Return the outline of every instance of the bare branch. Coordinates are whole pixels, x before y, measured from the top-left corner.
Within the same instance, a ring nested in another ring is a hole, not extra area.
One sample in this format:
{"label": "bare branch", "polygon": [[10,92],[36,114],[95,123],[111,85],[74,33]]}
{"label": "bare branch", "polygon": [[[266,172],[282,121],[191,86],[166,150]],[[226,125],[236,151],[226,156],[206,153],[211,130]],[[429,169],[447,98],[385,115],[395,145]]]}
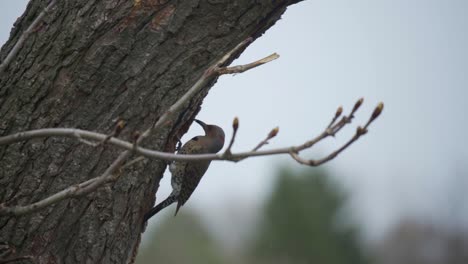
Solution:
{"label": "bare branch", "polygon": [[200,90],[214,77],[222,74],[218,73],[219,67],[227,62],[234,54],[253,40],[252,38],[248,38],[240,43],[233,49],[225,55],[217,62],[212,66],[205,71],[205,72],[189,90],[160,117],[154,125],[153,127],[145,131],[138,140],[137,144],[145,138],[154,130],[156,130],[169,121],[173,115],[183,108],[186,103]]}
{"label": "bare branch", "polygon": [[42,20],[45,15],[49,12],[52,7],[56,4],[57,0],[51,0],[50,2],[34,20],[30,25],[22,34],[12,49],[11,49],[6,57],[0,65],[0,73],[1,75],[11,62],[23,45],[25,41],[28,37],[35,29]]}
{"label": "bare branch", "polygon": [[[343,151],[368,132],[368,128],[373,121],[380,115],[384,107],[383,103],[379,103],[373,112],[371,116],[367,122],[364,127],[358,126],[355,133],[353,137],[349,140],[342,146],[328,155],[320,159],[316,160],[311,159],[307,160],[302,158],[298,155],[298,151],[291,151],[290,153],[291,157],[299,163],[305,165],[314,166],[318,166],[329,161],[333,159],[337,156]],[[345,117],[345,121],[348,118],[352,118],[353,114],[355,113],[362,103],[362,97],[356,104],[351,113],[349,117]],[[326,137],[332,135],[328,129],[323,133],[314,141],[317,142]],[[336,131],[342,128],[348,122],[337,123],[332,131]]]}
{"label": "bare branch", "polygon": [[68,198],[76,197],[79,190],[87,187],[99,178],[94,178],[76,185],[71,186],[40,201],[30,204],[26,206],[16,206],[8,207],[3,204],[0,204],[0,215],[21,215],[32,212],[50,205],[62,200]]}
{"label": "bare branch", "polygon": [[[261,141],[251,152],[231,153],[230,155],[220,154],[176,154],[158,151],[140,147],[135,148],[133,143],[114,138],[109,139],[108,144],[116,146],[130,151],[134,150],[138,154],[150,158],[171,161],[180,161],[216,160],[237,161],[240,159],[257,156],[263,156],[283,154],[297,153],[303,150],[310,148],[320,141],[327,137],[335,135],[336,132],[351,122],[351,116],[345,116],[336,124],[326,129],[316,137],[300,145],[261,151],[257,150],[266,144],[265,142],[274,137],[278,132],[277,128],[271,130],[265,140]],[[62,128],[49,128],[22,132],[4,137],[0,137],[0,145],[4,145],[36,138],[56,136],[63,137],[76,138],[78,134],[80,138],[97,141],[105,139],[108,135],[78,129]],[[383,109],[383,105],[381,102],[376,108],[369,120],[366,124],[363,129],[367,131],[368,126],[379,116]],[[235,135],[238,129],[234,129],[233,137],[226,151],[231,149],[234,142]]]}
{"label": "bare branch", "polygon": [[[139,157],[125,164],[126,159],[135,153],[145,157],[171,161],[176,160],[187,161],[210,160],[226,160],[236,162],[249,157],[283,154],[290,154],[298,163],[314,166],[324,163],[332,159],[367,132],[368,126],[379,116],[383,109],[382,102],[377,106],[369,120],[363,128],[358,127],[356,134],[343,146],[322,159],[316,160],[306,160],[299,157],[299,152],[312,146],[329,136],[333,136],[352,121],[355,113],[363,102],[362,98],[357,101],[349,115],[343,117],[337,122],[342,113],[342,107],[338,108],[332,120],[325,130],[319,136],[300,145],[263,151],[258,150],[267,144],[269,140],[277,135],[279,128],[272,129],[267,137],[256,146],[252,151],[234,154],[230,152],[234,143],[238,128],[238,118],[234,119],[233,126],[233,134],[226,151],[221,154],[210,154],[182,155],[157,151],[140,147],[139,144],[155,130],[171,123],[174,115],[180,111],[191,98],[213,78],[223,74],[242,72],[253,68],[277,58],[278,56],[274,54],[251,64],[231,67],[221,67],[238,51],[253,40],[249,38],[238,45],[215,64],[206,70],[196,83],[149,128],[141,134],[137,131],[133,135],[132,142],[125,141],[115,138],[123,128],[123,121],[118,123],[113,133],[109,135],[77,129],[59,128],[42,129],[22,132],[0,138],[0,146],[34,138],[57,136],[75,138],[84,143],[94,146],[102,144],[110,144],[125,149],[101,175],[76,185],[71,186],[40,201],[24,206],[14,206],[8,207],[4,204],[0,204],[0,215],[21,215],[35,211],[60,201],[64,199],[84,195],[95,190],[104,184],[117,180],[121,173],[122,169],[144,159],[143,157]],[[100,143],[90,142],[95,141]]]}
{"label": "bare branch", "polygon": [[[224,73],[220,72],[220,66],[225,64],[230,59],[242,48],[252,41],[252,38],[248,38],[239,44],[208,69],[204,73],[191,88],[158,119],[153,126],[152,126],[136,138],[134,137],[133,145],[127,142],[120,141],[119,144],[128,150],[122,152],[103,173],[102,175],[74,186],[69,187],[38,202],[25,206],[16,206],[10,207],[0,204],[0,215],[20,215],[35,211],[67,198],[83,195],[91,192],[108,182],[112,182],[118,179],[120,174],[116,171],[124,165],[125,160],[135,152],[139,153],[142,149],[137,145],[152,133],[152,131],[172,122],[173,116],[180,111],[193,96],[195,94],[208,84],[210,80],[222,74],[229,73],[229,71]],[[14,135],[0,138],[0,142],[8,142],[17,141],[18,138],[27,138],[28,133],[19,133]],[[110,138],[106,135],[99,134],[95,133],[92,137],[98,137],[105,141],[114,143],[119,141],[114,138]],[[157,155],[164,154],[165,158],[160,159],[174,160],[168,156],[175,156],[174,154],[161,152]],[[94,132],[85,131],[87,133],[80,133],[79,138],[85,134]],[[257,65],[257,66],[268,62],[266,61]],[[243,71],[250,69],[247,66]],[[41,131],[35,131],[37,135]],[[74,133],[78,132],[75,129]],[[75,133],[74,137],[77,137]]]}
{"label": "bare branch", "polygon": [[139,157],[138,157],[124,164],[121,168],[122,170],[131,166],[134,164],[144,160],[148,158],[145,158],[147,157],[141,156]]}
{"label": "bare branch", "polygon": [[[266,138],[255,147],[252,151],[239,153],[232,153],[229,158],[219,154],[198,154],[194,155],[182,154],[176,154],[158,151],[140,147],[134,148],[134,144],[117,138],[110,138],[107,143],[130,151],[134,149],[137,154],[150,158],[172,161],[174,160],[181,161],[214,160],[230,160],[235,161],[239,158],[244,158],[254,156],[263,156],[281,154],[287,154],[292,151],[298,152],[311,147],[328,136],[333,136],[338,129],[340,129],[350,122],[350,116],[345,116],[338,123],[331,127],[329,127],[318,136],[300,145],[296,146],[275,149],[264,151],[257,151],[261,146],[265,145],[264,142],[272,138],[275,134],[276,128],[271,131]],[[61,128],[49,128],[22,132],[0,138],[0,145],[6,145],[35,138],[52,137],[61,137],[78,138],[97,141],[103,140],[108,136],[104,134],[78,129]],[[367,123],[364,127],[365,130],[375,118],[372,116],[378,116],[383,108],[383,104],[380,103]],[[237,130],[236,128],[227,150],[232,148]]]}
{"label": "bare branch", "polygon": [[[91,147],[96,147],[100,145],[100,143],[91,142],[91,141],[84,139],[83,139],[79,133],[74,133],[74,135],[78,140],[80,142],[86,145],[93,146]],[[107,141],[106,140],[106,139],[102,141],[103,142]]]}
{"label": "bare branch", "polygon": [[364,129],[363,131],[361,127],[358,127],[357,131],[353,137],[345,144],[341,147],[335,151],[331,153],[325,157],[317,160],[306,160],[300,157],[297,153],[293,152],[290,152],[290,154],[293,158],[295,160],[301,164],[311,166],[318,166],[323,164],[333,159],[334,158],[353,143],[361,136],[365,134]]}
{"label": "bare branch", "polygon": [[[319,135],[313,139],[306,142],[301,145],[262,151],[257,150],[263,146],[278,133],[278,128],[273,129],[264,140],[257,145],[252,151],[240,153],[230,153],[238,128],[238,121],[234,120],[233,125],[234,132],[230,143],[226,151],[222,154],[208,154],[186,155],[169,153],[146,149],[135,145],[129,142],[114,138],[109,139],[108,143],[128,150],[122,153],[129,153],[133,151],[143,156],[153,158],[167,160],[198,161],[196,160],[224,160],[237,162],[248,157],[284,154],[289,154],[294,159],[301,164],[312,166],[317,166],[330,161],[356,141],[363,135],[366,134],[370,125],[381,113],[383,109],[383,103],[379,103],[364,127],[358,127],[355,134],[348,142],[338,149],[321,159],[315,160],[307,160],[300,157],[298,152],[310,148],[320,141],[332,135],[351,122],[352,116],[356,111],[356,106],[349,116],[345,116],[337,123],[328,127]],[[20,215],[34,211],[52,204],[67,198],[76,197],[93,191],[105,183],[115,181],[121,173],[114,173],[119,168],[127,167],[144,159],[143,157],[137,158],[124,165],[123,164],[126,157],[122,155],[100,176],[70,187],[47,198],[38,202],[25,206],[16,206],[10,207],[0,204],[0,215]],[[0,145],[10,144],[16,142],[38,137],[58,136],[71,137],[75,137],[78,135],[83,138],[88,138],[94,140],[104,140],[108,135],[83,130],[62,128],[52,128],[23,132],[0,138]]]}
{"label": "bare branch", "polygon": [[279,56],[276,52],[264,58],[254,62],[244,65],[235,66],[231,67],[226,67],[218,69],[217,73],[221,75],[224,74],[231,74],[242,73],[246,71],[264,64],[279,58]]}

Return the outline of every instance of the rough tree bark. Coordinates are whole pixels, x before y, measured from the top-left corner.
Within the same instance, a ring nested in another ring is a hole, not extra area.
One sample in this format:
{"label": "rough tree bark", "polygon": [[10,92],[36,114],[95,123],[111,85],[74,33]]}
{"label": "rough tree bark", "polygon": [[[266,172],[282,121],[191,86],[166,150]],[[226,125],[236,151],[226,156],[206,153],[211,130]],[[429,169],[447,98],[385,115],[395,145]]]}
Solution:
{"label": "rough tree bark", "polygon": [[[0,78],[0,136],[26,130],[49,127],[72,127],[107,133],[112,131],[116,119],[122,118],[129,122],[121,137],[128,139],[135,130],[143,131],[187,90],[208,66],[237,44],[248,37],[257,38],[277,21],[288,6],[299,1],[251,0],[171,0],[63,0],[58,2],[28,38],[19,52]],[[33,256],[22,261],[26,263],[120,263],[131,262],[139,244],[142,216],[153,205],[159,182],[166,167],[165,163],[152,160],[138,163],[126,169],[118,181],[84,197],[66,200],[37,212],[19,217],[0,217],[0,249],[4,259],[23,256]],[[111,146],[94,148],[65,137],[33,140],[0,147],[0,202],[14,205],[34,202],[76,183],[100,175],[121,151]],[[162,150],[173,151],[177,136],[184,134],[214,81],[194,98],[173,124],[155,132],[143,145]],[[24,13],[15,24],[8,41],[1,50],[0,57],[2,61],[21,34],[48,3],[48,0],[32,0]]]}

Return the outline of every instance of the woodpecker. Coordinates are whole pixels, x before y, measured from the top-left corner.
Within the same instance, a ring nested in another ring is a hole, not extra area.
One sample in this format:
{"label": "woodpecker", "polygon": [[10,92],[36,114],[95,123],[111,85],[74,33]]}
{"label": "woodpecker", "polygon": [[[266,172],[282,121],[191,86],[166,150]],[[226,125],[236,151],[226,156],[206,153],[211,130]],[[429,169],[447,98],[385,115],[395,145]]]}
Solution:
{"label": "woodpecker", "polygon": [[[156,214],[161,210],[175,202],[177,202],[176,215],[182,205],[183,206],[192,194],[210,165],[210,159],[190,162],[182,161],[175,161],[168,167],[172,175],[171,184],[173,189],[170,195],[163,201],[146,213],[144,217],[144,223],[150,218]],[[225,135],[223,130],[219,126],[206,124],[199,120],[195,119],[195,120],[205,131],[205,136],[196,136],[183,145],[181,149],[177,152],[180,154],[199,154],[216,153],[222,149],[224,145]]]}

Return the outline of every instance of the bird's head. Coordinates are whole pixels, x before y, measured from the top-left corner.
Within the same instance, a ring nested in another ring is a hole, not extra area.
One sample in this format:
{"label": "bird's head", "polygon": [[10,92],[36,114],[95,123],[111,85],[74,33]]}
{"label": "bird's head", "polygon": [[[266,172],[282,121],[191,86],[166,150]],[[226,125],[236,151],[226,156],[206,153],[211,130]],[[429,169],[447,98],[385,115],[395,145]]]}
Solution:
{"label": "bird's head", "polygon": [[209,145],[210,152],[216,153],[217,152],[223,148],[225,139],[225,135],[223,130],[221,127],[214,125],[210,125],[203,122],[199,120],[195,119],[194,121],[198,123],[204,130],[206,135],[205,136],[210,139],[210,147]]}

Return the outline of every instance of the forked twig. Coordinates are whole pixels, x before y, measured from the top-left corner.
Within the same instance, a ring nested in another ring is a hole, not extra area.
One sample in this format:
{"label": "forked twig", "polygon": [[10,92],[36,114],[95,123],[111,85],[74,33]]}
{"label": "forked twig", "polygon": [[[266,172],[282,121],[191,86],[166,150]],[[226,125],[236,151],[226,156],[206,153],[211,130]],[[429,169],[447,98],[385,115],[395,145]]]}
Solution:
{"label": "forked twig", "polygon": [[270,142],[268,141],[277,135],[279,131],[279,127],[275,127],[277,128],[272,129],[264,140],[261,141],[256,147],[252,149],[252,152],[255,152],[259,150],[259,149]]}
{"label": "forked twig", "polygon": [[[318,166],[331,160],[335,157],[368,132],[368,128],[373,121],[380,115],[384,107],[383,103],[379,103],[373,112],[371,116],[367,122],[364,127],[358,126],[355,133],[351,139],[350,139],[342,146],[328,155],[320,159],[315,160],[310,158],[309,160],[301,158],[298,154],[299,151],[292,150],[290,154],[292,158],[301,164],[312,166]],[[363,102],[361,98],[356,104],[349,116],[345,117],[337,124],[333,125],[333,120],[330,126],[318,137],[307,144],[311,146],[325,138],[329,136],[333,136],[337,131],[341,130],[346,124],[350,122],[354,114]],[[341,112],[340,107],[337,112]]]}
{"label": "forked twig", "polygon": [[[311,166],[317,166],[331,160],[351,145],[367,132],[370,125],[381,113],[383,109],[383,103],[379,103],[364,127],[358,127],[354,136],[339,148],[321,159],[311,160],[304,159],[299,156],[300,151],[310,148],[320,141],[328,137],[333,136],[352,121],[354,115],[363,103],[362,97],[356,102],[351,112],[346,116],[342,116],[343,108],[339,107],[331,121],[324,131],[316,137],[300,145],[268,150],[259,150],[278,134],[279,127],[272,129],[265,139],[249,152],[235,153],[231,151],[236,137],[240,121],[236,117],[233,122],[233,133],[225,153],[211,154],[182,155],[158,151],[140,147],[140,143],[154,131],[172,122],[175,116],[198,91],[208,84],[211,79],[223,74],[241,73],[278,58],[278,54],[273,54],[261,60],[245,65],[230,67],[221,67],[237,52],[251,42],[251,37],[238,45],[215,64],[207,69],[194,85],[174,104],[161,116],[157,118],[153,125],[142,133],[134,132],[131,142],[116,138],[125,126],[122,120],[118,122],[113,132],[109,135],[79,129],[59,128],[40,129],[18,133],[0,138],[0,145],[10,144],[35,138],[56,136],[63,137],[75,138],[84,143],[93,146],[97,146],[105,144],[116,146],[125,149],[100,176],[88,180],[69,187],[46,198],[28,205],[8,206],[0,203],[0,215],[21,215],[35,211],[65,199],[84,195],[93,191],[107,183],[116,181],[120,175],[122,170],[146,158],[153,158],[170,161],[178,160],[183,161],[216,160],[224,160],[236,162],[249,157],[284,154],[288,154],[299,163]],[[138,158],[126,163],[125,162],[133,153],[140,154]]]}
{"label": "forked twig", "polygon": [[[101,186],[106,183],[115,181],[120,174],[119,172],[124,164],[125,160],[131,156],[135,152],[143,155],[144,149],[138,145],[155,130],[159,129],[163,126],[171,123],[174,117],[186,104],[193,96],[210,82],[214,78],[223,74],[241,72],[258,66],[279,57],[272,55],[259,61],[244,66],[234,67],[230,69],[221,66],[227,63],[235,54],[254,39],[248,38],[240,43],[212,66],[207,69],[192,87],[163,114],[152,126],[136,137],[134,133],[133,143],[126,142],[107,135],[86,131],[74,129],[44,129],[20,133],[0,138],[0,145],[15,142],[19,139],[23,140],[41,135],[51,136],[48,133],[70,137],[74,137],[83,142],[83,138],[87,136],[92,139],[97,138],[105,143],[110,143],[121,146],[125,149],[100,176],[91,179],[63,190],[37,202],[24,206],[13,206],[9,207],[4,204],[0,204],[0,215],[21,215],[35,211],[67,198],[79,196],[92,192]],[[160,153],[155,154],[163,154],[165,160],[171,160],[172,153]],[[54,0],[49,6],[56,1]]]}
{"label": "forked twig", "polygon": [[[221,154],[212,154],[182,155],[145,149],[128,142],[113,138],[109,139],[108,143],[120,147],[126,148],[128,152],[134,151],[139,154],[146,157],[168,160],[181,160],[186,161],[209,160],[224,160],[236,162],[249,157],[283,154],[289,154],[295,160],[301,164],[312,166],[317,166],[329,161],[334,158],[362,136],[366,134],[371,123],[376,120],[381,113],[384,107],[383,103],[379,103],[364,127],[358,127],[353,137],[346,143],[335,151],[320,159],[314,160],[307,160],[300,157],[298,152],[310,148],[320,141],[328,137],[333,136],[345,126],[350,123],[355,113],[363,102],[361,98],[355,105],[349,116],[344,116],[336,123],[337,116],[341,115],[341,106],[337,111],[333,119],[334,119],[320,135],[300,145],[289,147],[262,151],[258,150],[263,146],[267,144],[270,139],[276,136],[279,130],[276,128],[272,129],[266,138],[257,145],[252,151],[241,153],[231,153],[231,149],[238,129],[238,118],[234,119],[233,126],[233,135],[226,151]],[[70,187],[64,190],[35,203],[24,206],[16,206],[8,207],[0,203],[0,215],[20,215],[34,211],[67,198],[79,196],[88,193],[98,187],[105,183],[115,181],[119,174],[104,174],[112,177],[106,177],[100,176]],[[81,136],[89,137],[95,139],[105,139],[107,135],[86,131],[79,131],[72,129],[43,129],[39,131],[33,131],[18,133],[13,135],[0,138],[0,145],[7,144],[36,137],[55,136],[65,136],[74,137],[79,132]],[[125,168],[144,159],[140,157],[124,165],[118,164],[121,169]],[[108,173],[111,168],[105,171]]]}

